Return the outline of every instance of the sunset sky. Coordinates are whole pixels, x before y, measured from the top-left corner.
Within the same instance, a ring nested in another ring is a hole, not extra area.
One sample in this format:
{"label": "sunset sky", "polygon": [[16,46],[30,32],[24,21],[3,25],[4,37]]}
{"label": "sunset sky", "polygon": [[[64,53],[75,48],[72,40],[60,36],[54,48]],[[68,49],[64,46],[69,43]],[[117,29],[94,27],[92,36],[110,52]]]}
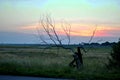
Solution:
{"label": "sunset sky", "polygon": [[[94,39],[93,37],[93,42],[101,41],[102,42],[108,41],[113,42],[118,40],[120,36],[120,0],[0,0],[0,43],[39,43],[39,40],[36,35],[37,35],[36,27],[42,27],[37,25],[41,16],[48,14],[55,20],[56,30],[58,31],[59,35],[66,35],[62,33],[62,29],[60,27],[60,23],[65,21],[71,25],[71,41],[74,43],[88,42],[93,32],[97,25],[97,27]],[[72,40],[73,39],[74,37],[74,40]]]}

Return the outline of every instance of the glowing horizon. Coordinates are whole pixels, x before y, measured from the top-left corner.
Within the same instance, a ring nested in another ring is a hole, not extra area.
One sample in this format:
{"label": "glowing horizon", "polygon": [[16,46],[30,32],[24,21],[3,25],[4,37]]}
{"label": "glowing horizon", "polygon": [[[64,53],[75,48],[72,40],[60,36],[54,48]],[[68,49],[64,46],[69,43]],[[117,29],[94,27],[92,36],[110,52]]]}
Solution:
{"label": "glowing horizon", "polygon": [[[94,36],[98,37],[96,36],[101,37],[106,37],[109,36],[107,37],[118,36],[118,37],[120,36],[112,33],[110,32],[117,32],[118,31],[119,33],[120,29],[120,28],[115,26],[114,27],[112,26],[113,27],[106,25],[98,25],[84,24],[73,23],[71,24],[71,28],[70,32],[71,36],[89,36],[87,37],[92,36],[93,33],[96,27],[95,35]],[[42,27],[43,29],[42,25],[41,28],[38,24],[38,23],[35,24],[26,26],[20,27],[21,30],[26,31],[31,31],[32,30],[37,31],[37,27],[39,30],[43,30]],[[61,23],[57,23],[59,24],[55,24],[55,26],[56,30],[59,35],[66,35],[64,31],[61,26]],[[38,34],[37,32],[36,34]]]}
{"label": "glowing horizon", "polygon": [[60,28],[60,22],[63,21],[63,22],[66,21],[71,25],[71,36],[79,36],[77,37],[83,36],[88,37],[92,35],[94,30],[97,24],[96,34],[95,32],[95,37],[111,37],[111,41],[113,36],[114,37],[118,39],[120,34],[120,0],[0,0],[0,32],[17,32],[29,34],[37,34],[36,27],[37,25],[38,27],[39,18],[44,15],[49,14],[47,15],[51,15],[51,18],[54,18],[56,23],[56,31],[59,32],[60,35],[65,35],[64,31]]}

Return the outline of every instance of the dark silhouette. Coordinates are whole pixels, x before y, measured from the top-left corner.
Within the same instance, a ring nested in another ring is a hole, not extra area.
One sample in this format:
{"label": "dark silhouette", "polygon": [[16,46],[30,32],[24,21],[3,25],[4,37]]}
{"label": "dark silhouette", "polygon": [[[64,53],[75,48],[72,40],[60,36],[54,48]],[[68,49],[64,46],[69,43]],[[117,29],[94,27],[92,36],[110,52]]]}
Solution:
{"label": "dark silhouette", "polygon": [[111,57],[109,59],[109,65],[108,63],[107,67],[110,68],[120,69],[120,41],[119,39],[118,43],[114,44],[112,47],[112,51],[110,55]]}
{"label": "dark silhouette", "polygon": [[81,47],[77,47],[78,55],[79,60],[80,59],[81,64],[83,64],[82,54],[80,48]]}
{"label": "dark silhouette", "polygon": [[70,62],[69,66],[73,67],[77,67],[78,70],[83,64],[83,61],[81,52],[80,47],[77,47],[77,51],[79,52],[75,52],[73,56],[75,58]]}
{"label": "dark silhouette", "polygon": [[[45,44],[49,46],[44,48],[45,49],[47,49],[51,47],[57,47],[58,49],[61,48],[70,50],[74,55],[73,56],[74,59],[73,60],[69,65],[72,66],[77,66],[75,67],[80,68],[81,65],[83,65],[83,61],[81,52],[80,48],[81,49],[85,52],[86,52],[84,48],[80,46],[82,46],[80,43],[77,47],[77,52],[75,52],[73,47],[70,47],[71,39],[71,25],[69,23],[65,22],[64,21],[61,25],[62,30],[65,34],[66,37],[65,38],[60,36],[59,33],[60,32],[56,30],[56,24],[54,20],[54,19],[51,18],[51,16],[47,15],[44,16],[44,15],[40,17],[39,26],[37,28],[38,34],[42,44]],[[89,41],[88,40],[88,44],[91,42],[95,34],[97,28],[97,24],[95,28],[96,29],[94,29]],[[63,40],[67,40],[67,45],[66,47],[63,43]],[[41,31],[41,26],[43,30],[43,32],[39,32]],[[40,30],[39,28],[40,26]]]}

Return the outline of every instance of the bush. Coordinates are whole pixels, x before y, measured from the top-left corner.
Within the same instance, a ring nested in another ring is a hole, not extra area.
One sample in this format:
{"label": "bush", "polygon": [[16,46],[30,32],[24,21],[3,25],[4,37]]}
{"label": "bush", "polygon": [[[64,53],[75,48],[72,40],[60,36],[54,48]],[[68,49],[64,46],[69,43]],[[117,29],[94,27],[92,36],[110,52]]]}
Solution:
{"label": "bush", "polygon": [[118,68],[120,69],[120,39],[117,44],[116,42],[116,44],[112,46],[112,51],[110,55],[111,55],[111,58],[109,60],[109,65],[107,66],[111,67],[119,69]]}

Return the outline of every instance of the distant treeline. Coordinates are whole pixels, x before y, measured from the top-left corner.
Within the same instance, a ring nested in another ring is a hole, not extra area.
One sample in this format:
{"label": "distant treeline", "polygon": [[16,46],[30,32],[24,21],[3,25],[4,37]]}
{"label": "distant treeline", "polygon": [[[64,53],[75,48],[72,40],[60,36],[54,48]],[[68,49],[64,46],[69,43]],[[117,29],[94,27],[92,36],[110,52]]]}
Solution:
{"label": "distant treeline", "polygon": [[111,46],[117,43],[115,42],[109,42],[107,41],[103,43],[89,43],[91,44],[87,43],[84,43],[84,45],[88,45],[95,46]]}
{"label": "distant treeline", "polygon": [[[26,47],[27,48],[32,47],[37,48],[35,47],[40,48],[42,47],[43,48],[44,47],[49,47],[47,46],[51,47],[55,47],[55,45],[53,44],[45,45],[47,44],[0,44],[0,47],[11,47],[9,48],[14,47],[20,48],[21,47]],[[84,46],[111,46],[117,43],[115,42],[107,42],[109,41],[102,43],[88,43],[74,44],[69,44],[71,45],[64,44],[61,46],[67,47],[71,47]]]}

